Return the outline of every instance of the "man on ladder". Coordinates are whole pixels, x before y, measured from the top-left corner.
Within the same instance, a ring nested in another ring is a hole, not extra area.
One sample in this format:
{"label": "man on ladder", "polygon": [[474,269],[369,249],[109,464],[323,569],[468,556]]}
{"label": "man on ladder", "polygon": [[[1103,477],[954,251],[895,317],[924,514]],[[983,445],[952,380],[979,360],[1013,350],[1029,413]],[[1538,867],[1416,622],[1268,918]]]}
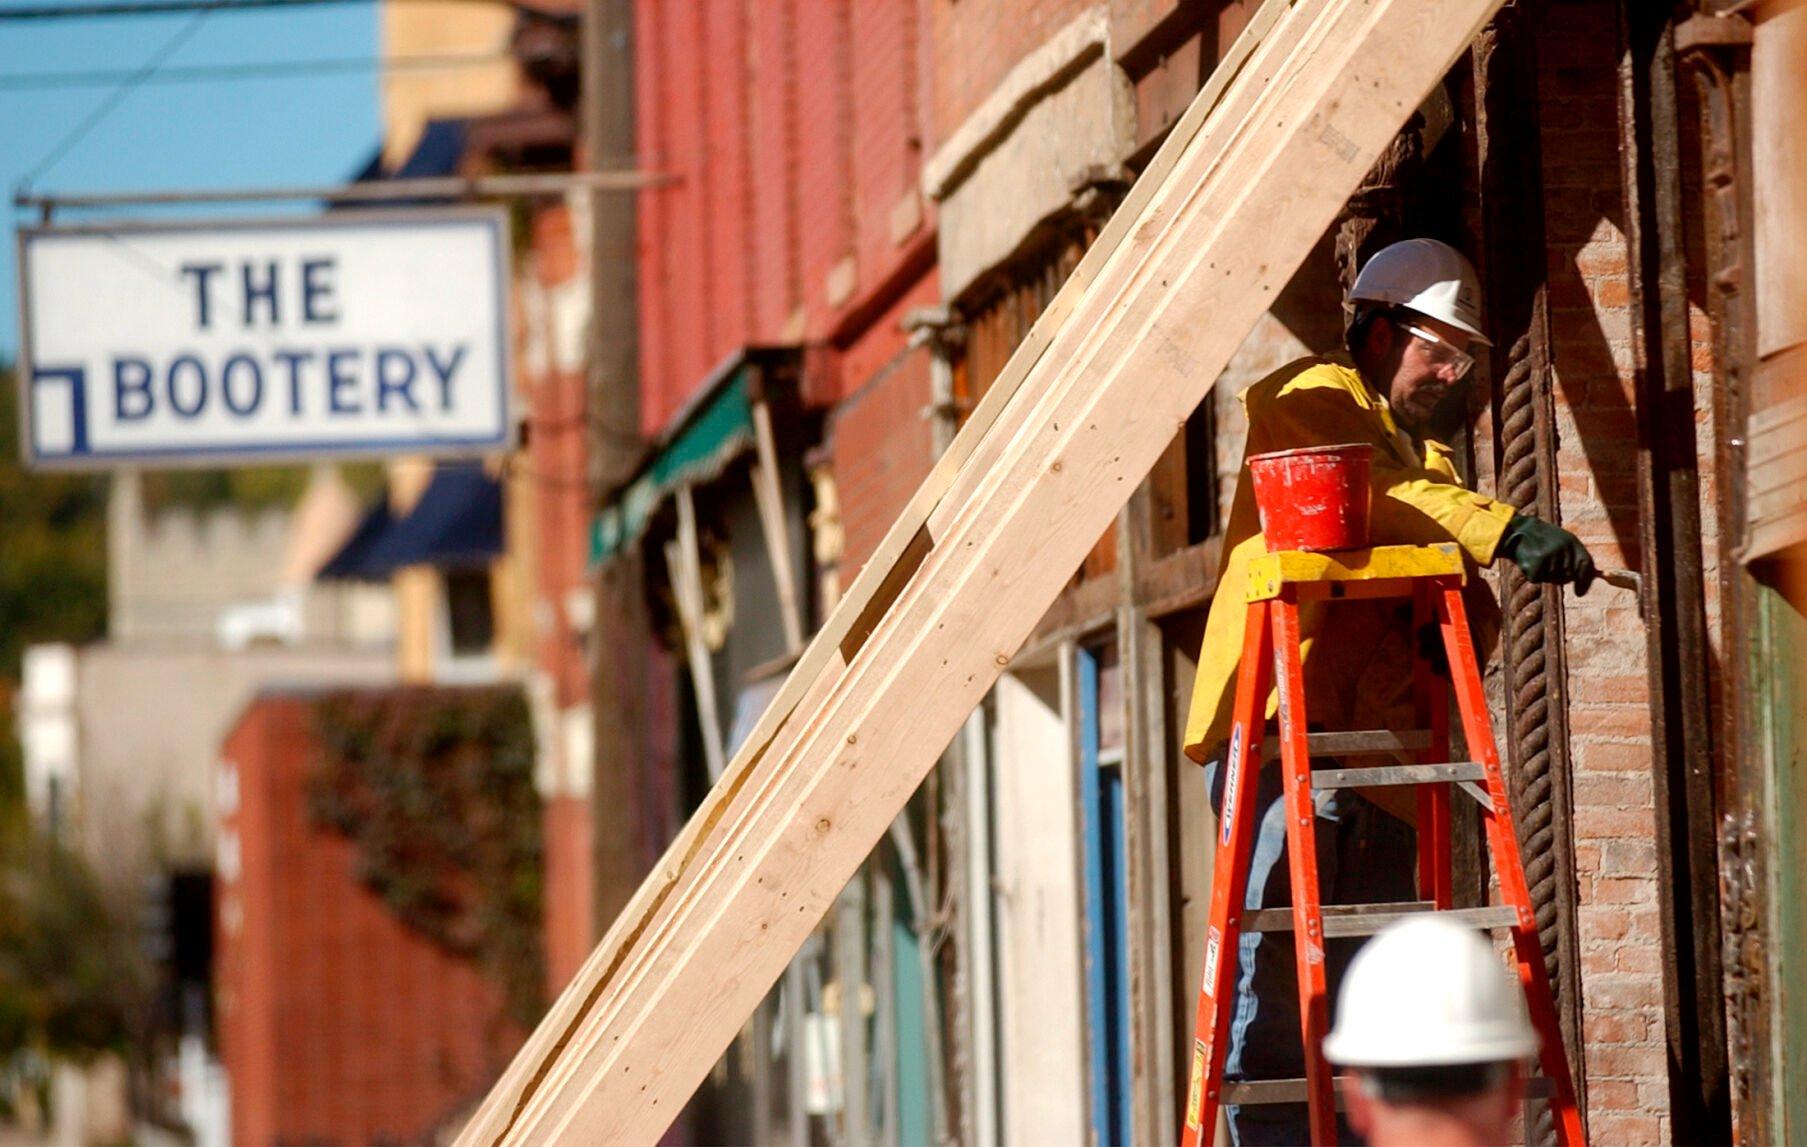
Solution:
{"label": "man on ladder", "polygon": [[[1471,348],[1489,345],[1481,329],[1479,289],[1473,269],[1455,249],[1431,239],[1411,239],[1384,248],[1364,266],[1349,294],[1348,356],[1300,360],[1263,379],[1241,395],[1250,422],[1245,457],[1257,453],[1358,442],[1373,447],[1371,529],[1374,545],[1456,543],[1479,565],[1505,556],[1536,582],[1572,583],[1583,593],[1597,572],[1584,546],[1570,533],[1463,487],[1451,449],[1430,436],[1445,410],[1462,400],[1458,387],[1472,364]],[[1329,728],[1410,729],[1414,726],[1413,665],[1418,642],[1409,601],[1338,602],[1333,631],[1319,638],[1324,606],[1306,606],[1301,617],[1304,682],[1313,721]],[[1331,790],[1315,792],[1317,867],[1325,903],[1411,901],[1416,859],[1412,797],[1397,790]],[[1213,806],[1221,809],[1224,755],[1243,639],[1248,564],[1266,553],[1246,464],[1239,478],[1225,540],[1227,555],[1207,623],[1187,726],[1185,752],[1207,768]],[[1291,1078],[1303,1070],[1293,946],[1290,935],[1243,934],[1237,949],[1236,999],[1224,1072],[1229,1079]],[[1276,768],[1260,772],[1247,906],[1276,907],[1290,902],[1282,789]],[[1311,1137],[1304,1104],[1225,1109],[1237,1144],[1297,1144]],[[1343,938],[1327,945],[1331,993],[1360,941]]]}

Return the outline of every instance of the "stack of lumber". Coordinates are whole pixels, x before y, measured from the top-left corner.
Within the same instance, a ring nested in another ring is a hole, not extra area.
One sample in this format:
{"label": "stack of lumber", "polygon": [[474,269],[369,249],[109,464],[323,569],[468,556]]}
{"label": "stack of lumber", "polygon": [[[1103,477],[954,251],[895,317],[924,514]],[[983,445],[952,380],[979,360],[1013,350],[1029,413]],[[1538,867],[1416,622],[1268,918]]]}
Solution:
{"label": "stack of lumber", "polygon": [[655,1142],[727,1046],[1093,545],[1342,207],[1381,150],[1466,47],[1501,0],[1269,0],[1003,372],[801,660],[753,735],[465,1129],[460,1144]]}

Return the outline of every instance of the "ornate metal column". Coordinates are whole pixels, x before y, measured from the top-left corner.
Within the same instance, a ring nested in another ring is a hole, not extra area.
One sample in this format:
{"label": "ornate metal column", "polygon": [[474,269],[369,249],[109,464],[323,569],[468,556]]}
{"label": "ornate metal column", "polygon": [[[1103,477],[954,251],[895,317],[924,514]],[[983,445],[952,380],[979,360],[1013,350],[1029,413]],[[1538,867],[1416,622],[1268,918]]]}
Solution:
{"label": "ornate metal column", "polygon": [[[1476,40],[1473,57],[1484,242],[1481,261],[1490,326],[1493,332],[1493,412],[1500,497],[1551,522],[1560,521],[1547,301],[1546,254],[1533,35],[1525,5],[1506,7]],[[1539,586],[1526,580],[1509,562],[1501,565],[1505,684],[1509,707],[1507,737],[1513,802],[1529,884],[1581,1110],[1586,1112],[1576,908],[1577,891],[1570,817],[1572,809],[1563,622],[1558,587]],[[1547,1113],[1541,1111],[1533,1142],[1554,1141]]]}

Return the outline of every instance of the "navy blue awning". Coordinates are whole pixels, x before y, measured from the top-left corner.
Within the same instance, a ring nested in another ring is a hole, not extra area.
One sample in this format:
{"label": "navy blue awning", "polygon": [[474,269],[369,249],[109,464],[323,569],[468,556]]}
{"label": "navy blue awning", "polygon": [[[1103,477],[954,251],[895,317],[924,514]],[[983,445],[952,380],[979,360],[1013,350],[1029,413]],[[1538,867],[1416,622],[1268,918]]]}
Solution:
{"label": "navy blue awning", "polygon": [[385,499],[371,510],[341,550],[320,570],[319,579],[385,580],[397,570],[414,564],[445,568],[485,567],[504,551],[502,486],[475,463],[441,464],[411,511],[399,521],[389,514]]}
{"label": "navy blue awning", "polygon": [[387,174],[389,178],[404,179],[442,177],[456,175],[465,152],[468,121],[462,118],[429,119],[410,156],[394,171]]}
{"label": "navy blue awning", "polygon": [[340,548],[315,574],[316,580],[386,580],[388,572],[374,570],[369,561],[369,553],[378,540],[393,526],[394,520],[390,512],[387,497],[383,495],[370,507],[351,535]]}
{"label": "navy blue awning", "polygon": [[379,145],[374,147],[365,161],[351,177],[348,182],[359,183],[379,180],[385,177],[383,162],[383,148]]}

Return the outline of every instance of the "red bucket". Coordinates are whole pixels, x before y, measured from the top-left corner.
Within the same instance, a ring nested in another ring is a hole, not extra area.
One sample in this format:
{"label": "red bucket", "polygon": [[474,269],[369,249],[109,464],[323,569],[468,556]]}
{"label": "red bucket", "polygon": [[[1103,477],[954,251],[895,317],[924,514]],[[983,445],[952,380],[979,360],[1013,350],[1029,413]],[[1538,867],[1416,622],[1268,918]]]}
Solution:
{"label": "red bucket", "polygon": [[1366,548],[1369,544],[1371,446],[1364,444],[1346,444],[1273,452],[1251,456],[1248,461],[1264,537],[1270,552],[1284,550],[1327,551]]}

